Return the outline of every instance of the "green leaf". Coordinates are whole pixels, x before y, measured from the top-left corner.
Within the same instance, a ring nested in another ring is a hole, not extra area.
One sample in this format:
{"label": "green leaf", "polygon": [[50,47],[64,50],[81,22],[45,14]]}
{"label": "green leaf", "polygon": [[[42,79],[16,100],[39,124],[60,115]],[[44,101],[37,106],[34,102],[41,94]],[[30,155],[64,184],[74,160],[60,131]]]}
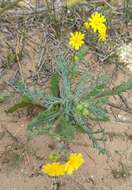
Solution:
{"label": "green leaf", "polygon": [[[107,152],[105,148],[100,145],[100,143],[98,143],[98,138],[95,137],[97,136],[94,136],[100,133],[101,133],[103,134],[103,138],[105,136],[104,135],[102,132],[104,131],[98,131],[100,132],[96,131],[98,132],[93,132],[93,129],[89,128],[91,127],[88,127],[81,125],[82,126],[78,126],[83,130],[83,132],[87,134],[92,141],[93,145],[93,147],[97,149],[99,152],[100,153],[105,154]],[[102,141],[104,141],[104,138],[103,139],[102,137]]]}
{"label": "green leaf", "polygon": [[62,98],[69,97],[71,94],[71,88],[69,73],[70,73],[69,70],[68,64],[65,60],[63,56],[59,57],[57,61],[58,61],[57,64],[57,69],[56,69],[58,74],[59,74],[61,79],[60,84],[60,95]]}
{"label": "green leaf", "polygon": [[92,104],[89,108],[90,111],[93,115],[92,119],[96,121],[99,121],[104,122],[109,121],[109,116],[107,114],[107,110],[103,108],[99,107],[95,106],[97,105]]}
{"label": "green leaf", "polygon": [[45,126],[41,126],[32,128],[32,132],[31,130],[29,131],[28,132],[29,136],[32,135],[30,136],[42,135],[48,133],[49,133],[50,130],[53,126],[53,124],[47,124],[49,123],[45,124],[43,125]]}
{"label": "green leaf", "polygon": [[50,87],[52,95],[56,97],[60,96],[59,95],[59,84],[60,78],[58,73],[56,72],[52,74],[51,81],[51,87]]}
{"label": "green leaf", "polygon": [[107,84],[109,80],[109,77],[105,75],[102,75],[96,78],[96,79],[89,73],[83,73],[83,75],[81,76],[77,86],[76,94],[82,101],[82,99],[87,100],[92,97],[95,97],[103,92],[106,88]]}
{"label": "green leaf", "polygon": [[132,90],[132,78],[130,78],[127,82],[123,82],[123,83],[117,86],[112,89],[112,94],[115,95],[120,95],[120,94],[129,90]]}
{"label": "green leaf", "polygon": [[95,80],[93,77],[94,83],[92,81],[89,92],[87,94],[86,98],[95,97],[103,92],[106,88],[107,84],[109,80],[109,77],[105,75],[102,75],[100,76]]}
{"label": "green leaf", "polygon": [[58,112],[55,110],[51,110],[51,109],[49,110],[45,110],[41,112],[39,112],[37,116],[33,118],[31,122],[29,124],[27,128],[28,130],[33,131],[34,129],[35,128],[39,130],[39,127],[38,126],[43,124],[44,123],[50,123],[58,117]]}
{"label": "green leaf", "polygon": [[81,100],[83,98],[81,97],[86,97],[89,92],[90,92],[93,81],[93,78],[91,74],[89,73],[83,73],[83,75],[81,75],[80,80],[79,80],[77,85],[76,92],[75,91],[77,98],[78,96]]}
{"label": "green leaf", "polygon": [[124,82],[117,86],[111,89],[108,89],[104,91],[104,92],[99,95],[98,94],[96,98],[104,97],[105,96],[109,96],[120,95],[120,94],[129,90],[132,90],[132,78],[131,78],[126,82]]}
{"label": "green leaf", "polygon": [[28,107],[34,106],[33,105],[33,104],[31,100],[26,97],[22,97],[21,101],[17,103],[11,107],[5,112],[10,113],[12,113],[16,111],[21,108]]}
{"label": "green leaf", "polygon": [[73,139],[76,132],[76,130],[75,126],[70,123],[72,122],[70,122],[63,118],[64,119],[61,119],[59,127],[57,127],[56,132],[58,134],[60,138],[68,140],[72,140]]}
{"label": "green leaf", "polygon": [[17,89],[23,97],[25,97],[30,100],[33,100],[32,94],[29,90],[27,86],[21,81],[17,81],[16,83],[16,87]]}
{"label": "green leaf", "polygon": [[0,97],[0,103],[2,103],[6,101],[9,97],[10,96],[2,95]]}

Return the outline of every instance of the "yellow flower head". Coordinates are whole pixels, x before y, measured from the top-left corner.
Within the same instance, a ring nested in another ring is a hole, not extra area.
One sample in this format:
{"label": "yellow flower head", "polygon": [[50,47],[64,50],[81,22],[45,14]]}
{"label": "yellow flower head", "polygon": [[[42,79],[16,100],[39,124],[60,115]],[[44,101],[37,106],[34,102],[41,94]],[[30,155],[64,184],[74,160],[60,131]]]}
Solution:
{"label": "yellow flower head", "polygon": [[58,163],[60,162],[53,162],[55,163],[43,165],[42,170],[42,172],[48,174],[50,176],[63,176],[65,173],[65,165],[63,164]]}
{"label": "yellow flower head", "polygon": [[98,31],[99,35],[99,40],[101,41],[105,41],[106,39],[106,31],[107,29],[105,25],[103,23],[102,26],[101,25]]}
{"label": "yellow flower head", "polygon": [[83,33],[79,32],[74,32],[73,34],[73,32],[69,35],[72,35],[70,37],[69,44],[71,47],[72,48],[76,50],[80,50],[79,49],[84,43],[84,37],[85,37]]}
{"label": "yellow flower head", "polygon": [[102,23],[103,25],[106,21],[105,17],[100,13],[96,12],[94,13],[93,13],[89,19],[89,24],[92,28],[94,32],[98,31],[102,25]]}
{"label": "yellow flower head", "polygon": [[72,174],[74,170],[78,170],[81,165],[85,162],[82,154],[80,153],[76,154],[78,153],[73,153],[72,155],[71,153],[68,159],[68,161],[65,165],[65,171],[66,171],[68,175],[72,175]]}

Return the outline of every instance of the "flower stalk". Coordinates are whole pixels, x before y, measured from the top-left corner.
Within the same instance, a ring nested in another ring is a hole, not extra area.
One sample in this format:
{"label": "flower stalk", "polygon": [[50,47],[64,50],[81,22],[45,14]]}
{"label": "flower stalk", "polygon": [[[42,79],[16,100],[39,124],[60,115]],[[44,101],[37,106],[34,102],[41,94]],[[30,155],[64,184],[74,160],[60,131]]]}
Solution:
{"label": "flower stalk", "polygon": [[57,177],[53,177],[52,180],[52,186],[51,190],[59,190],[60,184],[59,178]]}

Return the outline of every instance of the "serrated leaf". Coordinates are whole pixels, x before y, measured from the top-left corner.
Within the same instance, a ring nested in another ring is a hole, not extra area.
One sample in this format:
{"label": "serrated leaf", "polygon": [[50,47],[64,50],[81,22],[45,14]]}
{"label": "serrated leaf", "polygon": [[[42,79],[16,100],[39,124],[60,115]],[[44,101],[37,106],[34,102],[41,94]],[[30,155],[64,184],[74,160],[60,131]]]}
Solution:
{"label": "serrated leaf", "polygon": [[132,90],[132,78],[131,78],[126,82],[124,82],[117,86],[111,89],[108,89],[104,91],[104,92],[99,95],[97,95],[97,98],[108,96],[120,95],[120,94],[129,90]]}
{"label": "serrated leaf", "polygon": [[94,136],[99,133],[94,133],[92,129],[88,127],[81,125],[83,126],[79,126],[83,131],[83,132],[87,134],[92,141],[93,145],[93,147],[97,149],[99,152],[100,153],[105,154],[106,152],[105,148],[101,146],[98,142],[97,138]]}
{"label": "serrated leaf", "polygon": [[99,76],[96,80],[94,85],[93,86],[92,88],[91,86],[91,90],[89,94],[88,93],[88,97],[92,96],[96,96],[102,93],[106,88],[107,84],[109,80],[109,77],[105,75],[103,75]]}
{"label": "serrated leaf", "polygon": [[89,73],[83,73],[83,75],[81,76],[79,81],[77,85],[76,92],[76,96],[82,98],[82,97],[85,98],[90,91],[92,89],[90,87],[92,86],[93,78],[91,74]]}
{"label": "serrated leaf", "polygon": [[36,129],[37,127],[40,128],[38,126],[44,123],[47,123],[45,124],[49,123],[57,118],[58,114],[58,112],[53,110],[45,110],[43,111],[38,113],[38,115],[32,119],[32,120],[28,125],[27,129],[31,131],[33,131],[35,127]]}
{"label": "serrated leaf", "polygon": [[109,121],[109,116],[107,114],[107,110],[103,108],[99,107],[98,107],[95,105],[91,105],[89,108],[91,113],[92,113],[94,117],[93,116],[93,120],[98,121],[103,121],[104,122]]}
{"label": "serrated leaf", "polygon": [[[45,133],[49,133],[50,130],[53,126],[53,124],[43,124],[45,125],[41,126],[34,128],[36,127],[32,128],[32,132],[30,129],[29,134],[29,135],[33,136],[47,134]],[[31,133],[31,134],[30,135],[30,133]]]}
{"label": "serrated leaf", "polygon": [[70,123],[70,122],[63,118],[60,123],[59,127],[57,128],[56,132],[62,139],[71,140],[73,139],[76,132],[76,130],[75,126]]}

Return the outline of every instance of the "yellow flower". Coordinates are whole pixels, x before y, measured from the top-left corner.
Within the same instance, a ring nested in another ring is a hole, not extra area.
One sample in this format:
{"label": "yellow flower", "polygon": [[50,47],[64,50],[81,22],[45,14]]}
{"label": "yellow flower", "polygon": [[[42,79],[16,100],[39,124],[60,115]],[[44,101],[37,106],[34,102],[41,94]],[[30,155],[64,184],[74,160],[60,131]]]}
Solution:
{"label": "yellow flower", "polygon": [[79,49],[84,43],[84,37],[85,37],[83,33],[79,32],[74,32],[73,34],[73,32],[69,35],[71,35],[69,42],[69,44],[71,47],[72,48],[76,50],[80,50]]}
{"label": "yellow flower", "polygon": [[90,26],[88,21],[87,20],[84,24],[84,28],[87,29],[89,29]]}
{"label": "yellow flower", "polygon": [[103,25],[106,21],[105,17],[100,13],[96,12],[94,13],[93,13],[89,19],[89,24],[92,28],[94,32],[97,32],[102,25],[102,23]]}
{"label": "yellow flower", "polygon": [[68,159],[68,161],[65,165],[65,171],[66,171],[68,175],[72,175],[72,174],[74,170],[78,170],[81,165],[85,162],[82,154],[80,153],[76,154],[78,153],[74,153],[70,155]]}
{"label": "yellow flower", "polygon": [[105,25],[103,23],[102,26],[101,25],[98,31],[99,35],[99,40],[101,41],[105,41],[106,39],[106,31],[107,29]]}
{"label": "yellow flower", "polygon": [[48,174],[50,176],[63,176],[65,173],[65,165],[63,164],[58,163],[60,162],[53,162],[55,163],[43,165],[42,170],[42,172]]}

